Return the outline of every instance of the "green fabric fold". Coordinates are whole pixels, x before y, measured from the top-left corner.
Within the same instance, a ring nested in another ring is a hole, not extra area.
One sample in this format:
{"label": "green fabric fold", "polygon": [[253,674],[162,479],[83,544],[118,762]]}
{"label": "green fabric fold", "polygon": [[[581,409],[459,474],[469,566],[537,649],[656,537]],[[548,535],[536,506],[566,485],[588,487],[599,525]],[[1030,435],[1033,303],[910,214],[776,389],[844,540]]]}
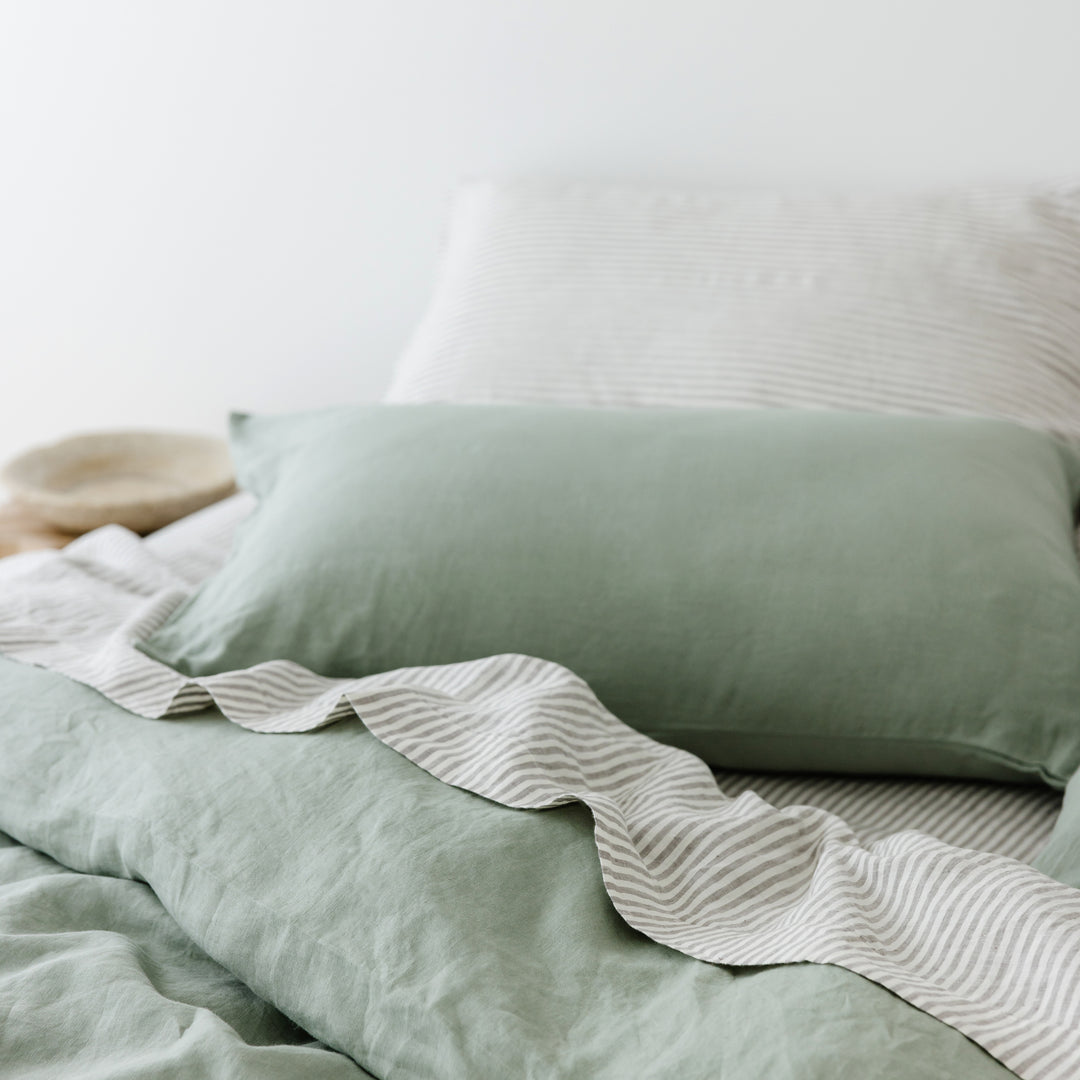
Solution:
{"label": "green fabric fold", "polygon": [[204,953],[180,929],[145,884],[114,877],[74,872],[0,833],[0,1076],[31,1080],[327,1080],[361,1080],[368,1075],[345,1056],[314,1044],[308,1036]]}

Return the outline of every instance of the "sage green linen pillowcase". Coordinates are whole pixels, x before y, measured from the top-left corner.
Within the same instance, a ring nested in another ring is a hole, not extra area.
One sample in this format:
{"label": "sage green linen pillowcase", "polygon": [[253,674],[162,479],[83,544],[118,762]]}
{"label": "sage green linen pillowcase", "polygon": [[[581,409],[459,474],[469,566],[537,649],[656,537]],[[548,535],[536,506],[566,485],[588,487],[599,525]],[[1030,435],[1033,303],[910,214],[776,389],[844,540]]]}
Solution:
{"label": "sage green linen pillowcase", "polygon": [[725,767],[1066,780],[1080,763],[1080,577],[1073,539],[1080,470],[1076,452],[1050,437],[1006,422],[791,411],[638,410],[426,405],[353,407],[286,417],[235,416],[231,435],[241,484],[261,499],[227,563],[142,648],[189,675],[204,675],[285,657],[325,675],[349,677],[512,651],[562,663],[587,680],[606,706],[631,726]]}

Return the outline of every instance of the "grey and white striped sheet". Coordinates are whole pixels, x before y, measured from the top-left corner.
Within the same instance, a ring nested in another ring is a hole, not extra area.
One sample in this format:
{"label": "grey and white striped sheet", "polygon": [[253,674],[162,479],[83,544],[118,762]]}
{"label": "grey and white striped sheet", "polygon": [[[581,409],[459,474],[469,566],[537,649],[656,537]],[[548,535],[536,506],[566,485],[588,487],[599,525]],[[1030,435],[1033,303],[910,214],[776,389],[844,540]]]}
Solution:
{"label": "grey and white striped sheet", "polygon": [[1001,854],[1026,862],[1033,861],[1044,848],[1061,809],[1061,793],[1045,787],[1020,787],[1006,784],[925,779],[887,778],[857,779],[845,776],[814,776],[715,771],[717,782],[726,794],[733,797],[749,790],[778,808],[807,804],[825,810],[843,819],[863,842],[871,843],[903,830],[917,830],[954,846]]}
{"label": "grey and white striped sheet", "polygon": [[637,405],[844,408],[867,411],[1000,416],[1070,436],[1080,435],[1080,184],[891,195],[797,197],[767,194],[660,191],[575,184],[473,183],[462,187],[455,205],[434,298],[399,364],[387,398],[391,402],[544,402],[604,407]]}
{"label": "grey and white striped sheet", "polygon": [[[173,716],[215,702],[227,718],[256,731],[304,731],[355,712],[376,737],[440,779],[511,807],[538,809],[580,800],[592,809],[605,885],[615,907],[630,925],[666,945],[709,962],[752,965],[804,961],[839,964],[876,981],[977,1041],[1023,1078],[1073,1078],[1080,1066],[1080,894],[1010,857],[956,845],[959,834],[1030,854],[1053,822],[1055,795],[994,785],[767,777],[713,773],[694,756],[636,734],[608,713],[579,678],[551,662],[520,656],[498,656],[444,667],[407,669],[356,680],[325,679],[283,660],[203,679],[189,679],[137,652],[131,644],[156,626],[191,589],[190,577],[208,562],[206,550],[193,562],[177,544],[163,557],[127,531],[111,526],[58,551],[0,561],[0,653],[66,673],[145,717]],[[951,836],[953,842],[890,825],[905,815]],[[991,815],[1009,824],[993,830],[970,821]],[[798,805],[808,792],[821,806]],[[750,788],[772,794],[772,806]]]}

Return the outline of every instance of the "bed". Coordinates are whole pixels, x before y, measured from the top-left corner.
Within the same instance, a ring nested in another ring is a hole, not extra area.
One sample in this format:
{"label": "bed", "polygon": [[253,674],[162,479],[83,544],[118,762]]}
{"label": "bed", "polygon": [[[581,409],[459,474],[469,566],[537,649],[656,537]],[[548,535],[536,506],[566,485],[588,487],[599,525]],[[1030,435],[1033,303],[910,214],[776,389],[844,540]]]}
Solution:
{"label": "bed", "polygon": [[0,830],[0,1076],[733,1077],[1074,1077],[1080,1064],[1080,825],[1069,781],[1080,761],[1076,708],[1080,589],[1074,537],[1080,482],[1080,195],[1070,186],[847,197],[678,192],[563,184],[467,184],[454,210],[437,291],[383,406],[345,406],[295,417],[234,417],[233,442],[245,493],[144,539],[110,526],[65,548],[0,561]]}

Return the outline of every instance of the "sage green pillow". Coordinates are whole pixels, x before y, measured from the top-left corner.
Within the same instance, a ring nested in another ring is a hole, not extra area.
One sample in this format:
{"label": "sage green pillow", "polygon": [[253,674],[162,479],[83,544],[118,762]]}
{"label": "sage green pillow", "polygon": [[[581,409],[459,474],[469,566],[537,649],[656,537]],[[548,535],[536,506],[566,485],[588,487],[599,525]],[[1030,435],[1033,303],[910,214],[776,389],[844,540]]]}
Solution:
{"label": "sage green pillow", "polygon": [[149,654],[189,674],[210,674],[284,657],[329,676],[359,676],[403,666],[440,664],[511,651],[549,658],[582,675],[614,714],[647,734],[694,751],[717,766],[1066,781],[1080,762],[1080,573],[1073,543],[1080,463],[1074,451],[1050,437],[1006,422],[787,411],[633,410],[431,405],[354,407],[287,417],[234,417],[233,445],[241,482],[261,499],[227,563],[143,646]]}

